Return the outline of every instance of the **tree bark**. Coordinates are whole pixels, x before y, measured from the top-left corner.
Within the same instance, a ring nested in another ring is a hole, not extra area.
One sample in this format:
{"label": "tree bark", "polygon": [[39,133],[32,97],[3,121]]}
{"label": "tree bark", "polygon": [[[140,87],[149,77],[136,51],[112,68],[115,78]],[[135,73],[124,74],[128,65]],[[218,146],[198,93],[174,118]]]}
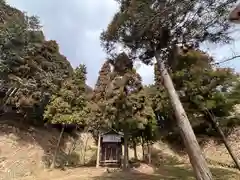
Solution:
{"label": "tree bark", "polygon": [[148,163],[151,164],[151,144],[149,143],[147,143],[148,153]]}
{"label": "tree bark", "polygon": [[[79,138],[80,135],[77,133],[77,138],[73,137],[72,139],[72,143],[70,149],[69,147],[68,155],[70,155],[75,151],[77,142]],[[75,129],[76,132],[77,128],[77,126]]]}
{"label": "tree bark", "polygon": [[101,143],[101,136],[99,132],[98,139],[98,144],[97,155],[96,164],[96,168],[99,168],[100,155],[100,151],[101,145],[100,147]]}
{"label": "tree bark", "polygon": [[124,158],[123,169],[126,170],[128,169],[128,136],[127,132],[124,132]]}
{"label": "tree bark", "polygon": [[137,152],[137,148],[136,145],[137,147],[136,142],[134,139],[133,142],[134,156],[135,160],[138,160]]}
{"label": "tree bark", "polygon": [[230,145],[227,140],[227,139],[224,134],[224,133],[217,122],[214,116],[207,110],[206,109],[207,116],[210,118],[208,118],[211,122],[214,128],[220,135],[225,146],[232,158],[235,163],[237,168],[240,170],[240,163],[238,158],[234,153]]}
{"label": "tree bark", "polygon": [[67,165],[69,165],[69,160],[70,154],[71,156],[74,151],[75,151],[76,145],[77,142],[75,141],[77,141],[73,136],[72,141],[71,148],[70,146],[67,156],[68,154]]}
{"label": "tree bark", "polygon": [[0,110],[3,110],[4,106],[6,105],[7,101],[10,97],[14,96],[15,94],[18,90],[18,88],[16,87],[14,88],[10,88],[10,90],[8,90],[4,98],[3,98],[1,103],[3,104],[0,106]]}
{"label": "tree bark", "polygon": [[66,126],[62,125],[61,133],[60,133],[57,144],[53,158],[52,163],[50,167],[52,169],[56,168],[55,167],[56,159],[60,145],[61,140],[64,132],[65,127]]}
{"label": "tree bark", "polygon": [[145,154],[144,143],[143,137],[142,140],[141,144],[142,148],[142,159],[144,162],[145,158]]}
{"label": "tree bark", "polygon": [[6,100],[10,95],[12,93],[15,91],[15,88],[11,87],[12,88],[9,88],[4,97],[2,100],[3,104]]}
{"label": "tree bark", "polygon": [[83,165],[87,164],[86,163],[86,156],[87,148],[89,137],[87,137],[86,140],[86,142],[84,142],[84,148],[83,161]]}
{"label": "tree bark", "polygon": [[161,60],[160,53],[156,51],[155,57],[157,61],[157,64],[161,73],[161,76],[163,80],[163,84],[165,88],[169,95],[172,106],[174,110],[178,127],[179,127],[181,136],[183,140],[188,153],[189,158],[191,163],[197,180],[211,180],[213,179],[207,163],[202,152],[197,140],[192,128],[185,111],[177,93],[175,89],[171,78],[165,66],[165,61]]}

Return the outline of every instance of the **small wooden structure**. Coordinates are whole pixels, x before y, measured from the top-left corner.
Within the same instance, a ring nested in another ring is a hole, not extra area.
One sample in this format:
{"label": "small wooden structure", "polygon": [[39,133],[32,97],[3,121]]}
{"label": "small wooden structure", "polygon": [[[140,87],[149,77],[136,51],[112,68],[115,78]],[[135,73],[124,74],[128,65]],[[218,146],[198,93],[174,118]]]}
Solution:
{"label": "small wooden structure", "polygon": [[99,136],[98,143],[98,153],[97,157],[96,167],[103,166],[119,166],[121,165],[122,149],[123,135],[119,132],[116,131],[112,129],[112,130],[109,131],[105,133],[101,133]]}

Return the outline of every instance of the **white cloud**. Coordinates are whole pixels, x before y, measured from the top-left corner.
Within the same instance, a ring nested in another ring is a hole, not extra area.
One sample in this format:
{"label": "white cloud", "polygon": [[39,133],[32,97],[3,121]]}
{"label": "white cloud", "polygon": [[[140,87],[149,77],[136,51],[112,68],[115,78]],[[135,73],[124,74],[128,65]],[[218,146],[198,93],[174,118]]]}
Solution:
{"label": "white cloud", "polygon": [[93,40],[95,40],[99,41],[99,37],[102,31],[103,30],[88,30],[90,31],[86,31],[85,34],[86,38]]}
{"label": "white cloud", "polygon": [[153,82],[154,78],[154,67],[152,66],[146,65],[140,62],[136,62],[135,64],[134,62],[134,65],[137,71],[141,76],[144,84],[151,84]]}

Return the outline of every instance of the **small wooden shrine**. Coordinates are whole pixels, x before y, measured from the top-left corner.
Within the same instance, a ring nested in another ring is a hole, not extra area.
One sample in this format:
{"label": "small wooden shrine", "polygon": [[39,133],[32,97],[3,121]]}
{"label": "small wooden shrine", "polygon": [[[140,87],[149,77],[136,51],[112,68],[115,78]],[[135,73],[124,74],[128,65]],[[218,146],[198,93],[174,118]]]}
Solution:
{"label": "small wooden shrine", "polygon": [[112,129],[113,130],[107,131],[109,132],[102,133],[99,135],[98,144],[98,154],[97,158],[96,167],[103,166],[119,166],[121,165],[122,149],[123,135],[119,132],[116,131]]}

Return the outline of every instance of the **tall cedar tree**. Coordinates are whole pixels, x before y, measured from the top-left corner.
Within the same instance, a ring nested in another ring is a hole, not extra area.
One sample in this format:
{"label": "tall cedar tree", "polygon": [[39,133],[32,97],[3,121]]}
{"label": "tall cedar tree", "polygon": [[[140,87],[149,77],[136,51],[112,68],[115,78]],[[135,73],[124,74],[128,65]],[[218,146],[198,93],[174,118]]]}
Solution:
{"label": "tall cedar tree", "polygon": [[135,57],[140,54],[139,58],[145,63],[149,63],[154,56],[157,60],[157,65],[159,66],[163,80],[163,83],[170,97],[180,130],[189,154],[189,157],[191,162],[197,179],[212,179],[212,176],[199,146],[184,109],[175,90],[171,79],[166,68],[166,62],[176,61],[175,57],[176,51],[176,44],[181,43],[192,42],[193,46],[198,47],[199,43],[207,40],[215,43],[222,42],[228,42],[230,39],[227,32],[230,26],[227,21],[228,11],[237,0],[226,0],[220,2],[216,0],[211,1],[205,0],[190,0],[182,1],[178,0],[170,1],[166,0],[160,1],[126,0],[119,1],[120,6],[119,10],[115,15],[107,30],[103,33],[101,38],[104,46],[108,52],[114,55],[116,48],[120,43],[131,50],[131,54]]}
{"label": "tall cedar tree", "polygon": [[161,128],[161,133],[165,132],[165,130],[169,131],[171,129],[169,129],[175,121],[171,121],[172,118],[168,118],[174,116],[173,114],[173,110],[169,101],[169,97],[165,90],[163,85],[162,84],[163,79],[161,77],[161,72],[158,66],[157,67],[157,63],[155,63],[154,66],[154,85],[149,87],[148,86],[149,94],[149,98],[150,98],[152,102],[152,106],[157,118],[159,124],[162,129]]}
{"label": "tall cedar tree", "polygon": [[81,65],[75,69],[74,74],[72,78],[67,80],[63,83],[61,88],[57,94],[52,96],[50,103],[47,106],[44,115],[44,117],[49,123],[62,125],[62,131],[59,137],[57,146],[56,147],[55,155],[54,155],[51,167],[54,168],[57,154],[62,136],[64,131],[65,125],[70,124],[76,125],[81,127],[85,126],[90,123],[87,121],[89,112],[86,100],[85,86],[86,74],[86,67],[83,65]]}
{"label": "tall cedar tree", "polygon": [[100,100],[103,100],[105,96],[106,89],[110,81],[111,68],[110,65],[109,61],[106,61],[101,68],[101,71],[100,69],[99,74],[97,82],[94,89],[93,100],[96,102]]}
{"label": "tall cedar tree", "polygon": [[102,106],[104,117],[106,121],[110,122],[110,126],[116,129],[124,132],[125,151],[124,156],[124,168],[128,168],[128,141],[130,137],[134,132],[145,129],[147,126],[149,124],[155,120],[154,112],[153,112],[148,100],[142,87],[141,78],[136,72],[133,68],[133,64],[131,59],[124,53],[122,53],[114,59],[111,62],[114,68],[112,74],[112,81],[108,86],[105,100]]}

